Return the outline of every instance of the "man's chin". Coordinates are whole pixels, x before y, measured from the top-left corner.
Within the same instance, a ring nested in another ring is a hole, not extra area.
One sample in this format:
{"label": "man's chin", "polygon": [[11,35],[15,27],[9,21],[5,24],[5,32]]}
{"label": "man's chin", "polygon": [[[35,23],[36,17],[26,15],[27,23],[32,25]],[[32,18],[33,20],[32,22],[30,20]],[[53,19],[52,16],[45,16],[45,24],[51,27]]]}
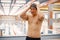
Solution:
{"label": "man's chin", "polygon": [[31,12],[31,14],[36,14],[33,12]]}

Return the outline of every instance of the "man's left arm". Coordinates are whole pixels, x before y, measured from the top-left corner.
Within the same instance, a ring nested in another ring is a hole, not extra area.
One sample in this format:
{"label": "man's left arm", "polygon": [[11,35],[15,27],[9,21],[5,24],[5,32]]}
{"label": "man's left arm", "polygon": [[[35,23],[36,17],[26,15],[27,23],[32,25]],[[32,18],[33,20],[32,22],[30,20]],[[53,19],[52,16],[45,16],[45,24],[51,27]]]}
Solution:
{"label": "man's left arm", "polygon": [[40,3],[36,4],[37,6],[37,7],[38,19],[41,21],[45,20],[44,19],[44,13],[41,13],[39,5],[41,4],[38,4]]}
{"label": "man's left arm", "polygon": [[42,13],[40,13],[39,16],[38,16],[40,21],[43,21],[44,19],[44,14]]}

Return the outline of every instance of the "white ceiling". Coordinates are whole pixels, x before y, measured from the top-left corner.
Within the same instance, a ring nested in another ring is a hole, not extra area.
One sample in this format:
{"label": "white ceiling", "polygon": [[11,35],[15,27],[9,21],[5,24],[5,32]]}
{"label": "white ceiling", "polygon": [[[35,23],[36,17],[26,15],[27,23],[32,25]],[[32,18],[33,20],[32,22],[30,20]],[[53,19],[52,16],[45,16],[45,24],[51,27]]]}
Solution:
{"label": "white ceiling", "polygon": [[16,15],[13,13],[16,13],[19,9],[20,11],[20,7],[27,2],[23,0],[1,0],[0,3],[1,1],[0,6],[0,15],[13,15],[11,14]]}
{"label": "white ceiling", "polygon": [[[21,12],[20,10],[22,10],[20,8],[27,2],[24,0],[1,0],[0,3],[0,15],[15,15]],[[46,0],[39,0],[37,1],[44,2],[48,0]]]}

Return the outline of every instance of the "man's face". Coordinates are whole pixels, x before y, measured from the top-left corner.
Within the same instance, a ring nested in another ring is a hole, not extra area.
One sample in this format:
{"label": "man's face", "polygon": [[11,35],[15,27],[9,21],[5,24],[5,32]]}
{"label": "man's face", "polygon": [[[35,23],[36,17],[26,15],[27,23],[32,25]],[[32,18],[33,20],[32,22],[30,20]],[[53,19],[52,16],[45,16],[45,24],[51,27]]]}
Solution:
{"label": "man's face", "polygon": [[37,9],[33,7],[29,8],[31,9],[31,13],[34,14],[36,14],[37,10]]}

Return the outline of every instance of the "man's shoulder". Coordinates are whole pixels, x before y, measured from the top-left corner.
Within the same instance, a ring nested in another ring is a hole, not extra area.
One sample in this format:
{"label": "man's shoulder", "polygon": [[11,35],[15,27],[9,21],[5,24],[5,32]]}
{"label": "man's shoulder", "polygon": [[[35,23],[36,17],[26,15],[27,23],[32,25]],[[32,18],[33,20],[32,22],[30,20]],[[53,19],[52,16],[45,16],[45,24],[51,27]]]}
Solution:
{"label": "man's shoulder", "polygon": [[38,16],[39,17],[42,15],[39,13]]}

